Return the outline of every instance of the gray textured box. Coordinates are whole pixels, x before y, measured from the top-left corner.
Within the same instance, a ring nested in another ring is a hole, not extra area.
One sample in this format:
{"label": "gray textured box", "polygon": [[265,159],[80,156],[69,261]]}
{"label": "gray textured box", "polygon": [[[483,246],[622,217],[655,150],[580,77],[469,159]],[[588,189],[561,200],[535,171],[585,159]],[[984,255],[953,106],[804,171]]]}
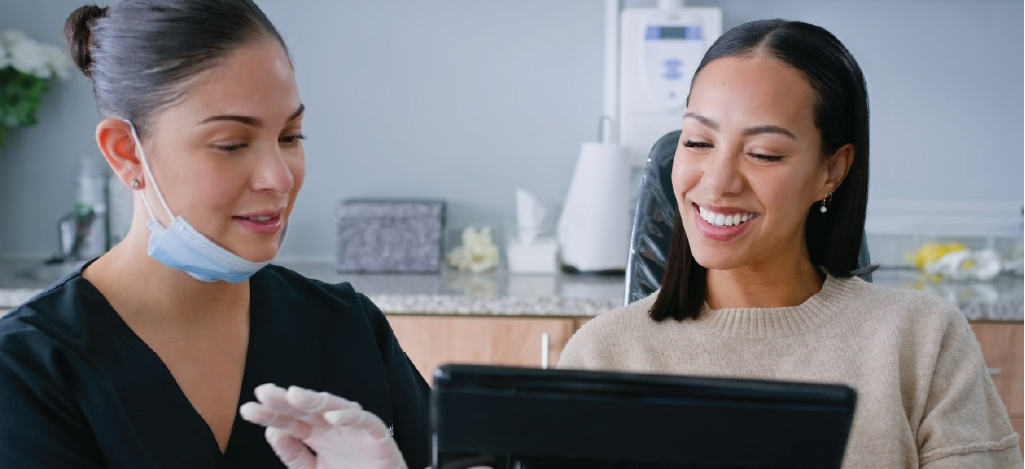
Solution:
{"label": "gray textured box", "polygon": [[440,271],[442,258],[445,206],[444,201],[422,200],[347,200],[338,205],[336,214],[337,228],[337,271],[344,273],[436,273]]}

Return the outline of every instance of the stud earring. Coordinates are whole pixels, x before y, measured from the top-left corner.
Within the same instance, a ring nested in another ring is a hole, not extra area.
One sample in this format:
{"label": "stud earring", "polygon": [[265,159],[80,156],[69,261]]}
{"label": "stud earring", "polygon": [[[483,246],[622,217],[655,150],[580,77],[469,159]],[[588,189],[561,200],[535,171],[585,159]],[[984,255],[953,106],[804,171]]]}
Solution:
{"label": "stud earring", "polygon": [[830,202],[832,197],[832,192],[827,192],[827,193],[824,197],[821,203],[820,210],[820,212],[824,214],[828,211],[826,204],[829,200]]}
{"label": "stud earring", "polygon": [[137,189],[140,187],[140,183],[136,180],[132,180],[130,183],[131,188],[133,189]]}

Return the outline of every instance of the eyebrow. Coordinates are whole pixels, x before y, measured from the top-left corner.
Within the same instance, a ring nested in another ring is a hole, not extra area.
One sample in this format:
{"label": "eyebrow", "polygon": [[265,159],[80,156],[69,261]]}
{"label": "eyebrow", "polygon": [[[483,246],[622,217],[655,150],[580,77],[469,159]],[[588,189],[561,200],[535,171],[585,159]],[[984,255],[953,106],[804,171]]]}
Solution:
{"label": "eyebrow", "polygon": [[[204,124],[217,121],[235,121],[247,125],[258,127],[263,127],[263,121],[255,116],[233,115],[216,115],[208,117],[200,122],[199,124]],[[305,112],[305,105],[301,103],[296,111],[290,115],[286,122],[289,122],[297,118]]]}
{"label": "eyebrow", "polygon": [[[760,134],[771,133],[783,135],[795,139],[797,138],[793,133],[783,127],[772,125],[761,125],[744,129],[742,136],[751,136]],[[721,128],[718,123],[702,115],[694,113],[686,113],[683,118],[691,118],[712,129],[717,131]]]}
{"label": "eyebrow", "polygon": [[684,115],[684,119],[689,118],[695,119],[700,123],[714,130],[719,130],[719,126],[718,123],[702,115],[694,113],[687,113]]}
{"label": "eyebrow", "polygon": [[796,136],[788,130],[782,127],[771,125],[763,125],[745,129],[741,135],[750,136],[767,133],[772,133],[786,136],[796,140]]}

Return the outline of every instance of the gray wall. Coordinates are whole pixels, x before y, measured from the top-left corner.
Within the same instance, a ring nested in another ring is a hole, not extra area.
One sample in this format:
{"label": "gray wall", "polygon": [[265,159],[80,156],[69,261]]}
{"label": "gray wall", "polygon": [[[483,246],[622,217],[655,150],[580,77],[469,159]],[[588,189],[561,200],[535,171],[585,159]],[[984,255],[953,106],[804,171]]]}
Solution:
{"label": "gray wall", "polygon": [[[288,42],[296,63],[300,91],[308,109],[305,124],[308,177],[293,218],[283,257],[331,257],[334,252],[333,209],[341,199],[360,197],[442,198],[449,202],[449,221],[452,226],[476,222],[512,223],[515,188],[522,187],[556,204],[564,196],[581,141],[593,140],[602,106],[603,2],[596,0],[429,1],[299,0],[261,0],[261,4]],[[850,47],[866,72],[872,106],[872,198],[995,199],[1021,201],[1023,189],[1023,3],[1017,0],[952,1],[866,0],[692,1],[689,5],[723,7],[725,29],[755,18],[774,17],[805,20],[827,27]],[[73,206],[75,173],[81,156],[100,157],[91,138],[97,115],[86,80],[79,76],[58,84],[45,99],[38,127],[16,131],[0,153],[0,255],[49,255],[56,246],[55,220]],[[57,42],[65,17],[81,3],[69,0],[0,0],[0,30],[18,28],[41,40]],[[648,6],[654,2],[627,1],[626,6]]]}

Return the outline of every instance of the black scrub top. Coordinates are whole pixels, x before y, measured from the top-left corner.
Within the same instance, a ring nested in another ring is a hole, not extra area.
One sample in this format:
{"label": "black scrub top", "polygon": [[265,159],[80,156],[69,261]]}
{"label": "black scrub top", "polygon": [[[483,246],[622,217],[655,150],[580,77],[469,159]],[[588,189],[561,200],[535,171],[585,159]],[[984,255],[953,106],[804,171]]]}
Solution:
{"label": "black scrub top", "polygon": [[[222,454],[209,427],[188,400],[162,361],[122,320],[98,290],[78,270],[0,319],[0,467],[107,468],[284,468],[265,440],[263,428],[236,416],[226,451]],[[331,284],[309,279],[287,269],[270,264],[251,277],[250,334],[239,404],[255,400],[253,389],[264,382],[329,392],[357,402],[393,428],[396,442],[411,469],[429,466],[428,399],[430,388],[405,355],[380,309],[347,283]]]}

